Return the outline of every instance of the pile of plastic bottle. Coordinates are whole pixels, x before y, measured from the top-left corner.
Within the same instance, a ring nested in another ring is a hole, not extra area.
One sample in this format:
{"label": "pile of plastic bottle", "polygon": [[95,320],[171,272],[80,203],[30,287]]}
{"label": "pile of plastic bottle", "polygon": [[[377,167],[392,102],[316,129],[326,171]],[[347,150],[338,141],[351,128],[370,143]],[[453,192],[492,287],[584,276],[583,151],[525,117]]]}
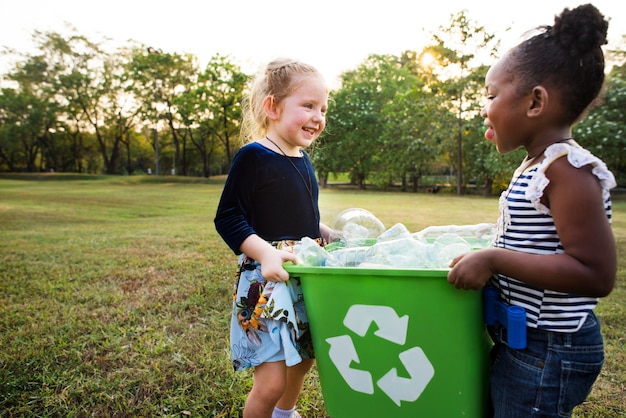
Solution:
{"label": "pile of plastic bottle", "polygon": [[363,209],[354,208],[343,211],[336,217],[332,227],[339,234],[338,239],[325,247],[321,247],[311,239],[305,237],[295,249],[299,264],[310,266],[378,268],[423,269],[447,269],[455,257],[473,250],[492,247],[495,236],[495,225],[487,223],[472,225],[463,225],[431,226],[419,231],[411,233],[403,224],[398,223],[388,228],[373,214]]}

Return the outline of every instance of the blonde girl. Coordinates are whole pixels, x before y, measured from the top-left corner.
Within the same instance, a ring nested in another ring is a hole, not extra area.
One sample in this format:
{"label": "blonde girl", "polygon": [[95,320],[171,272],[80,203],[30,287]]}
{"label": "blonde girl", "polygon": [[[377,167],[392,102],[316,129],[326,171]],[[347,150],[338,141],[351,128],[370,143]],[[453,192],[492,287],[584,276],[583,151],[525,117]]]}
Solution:
{"label": "blonde girl", "polygon": [[254,82],[244,108],[243,135],[248,141],[235,156],[222,194],[215,219],[216,230],[239,258],[239,264],[231,323],[231,356],[234,370],[242,370],[254,367],[254,382],[245,404],[243,418],[291,418],[300,416],[295,409],[305,376],[314,362],[314,357],[302,291],[296,279],[290,279],[283,267],[285,261],[297,262],[291,248],[304,237],[316,239],[321,245],[330,233],[329,228],[320,223],[318,203],[318,186],[313,168],[305,149],[315,141],[325,128],[329,90],[321,74],[310,65],[289,59],[279,59],[269,63]]}

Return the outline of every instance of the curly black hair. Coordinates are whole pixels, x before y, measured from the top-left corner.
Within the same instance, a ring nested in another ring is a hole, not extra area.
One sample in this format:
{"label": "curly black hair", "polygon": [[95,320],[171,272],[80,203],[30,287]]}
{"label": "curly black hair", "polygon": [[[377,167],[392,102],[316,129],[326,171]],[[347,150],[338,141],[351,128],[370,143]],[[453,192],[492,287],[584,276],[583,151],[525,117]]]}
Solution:
{"label": "curly black hair", "polygon": [[512,64],[510,69],[518,78],[518,93],[525,94],[538,85],[543,85],[558,89],[562,92],[563,107],[566,111],[563,121],[573,125],[598,98],[604,84],[605,70],[604,54],[602,48],[607,42],[608,22],[593,4],[584,4],[573,9],[565,8],[560,15],[555,16],[554,26],[539,26],[539,33],[519,44],[511,50]]}

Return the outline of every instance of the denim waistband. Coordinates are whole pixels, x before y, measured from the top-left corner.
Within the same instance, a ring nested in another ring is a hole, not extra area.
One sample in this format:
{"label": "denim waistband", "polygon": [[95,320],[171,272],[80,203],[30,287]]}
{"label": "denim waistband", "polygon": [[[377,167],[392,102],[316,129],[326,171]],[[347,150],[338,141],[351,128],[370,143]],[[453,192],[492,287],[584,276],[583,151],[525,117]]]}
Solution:
{"label": "denim waistband", "polygon": [[[578,335],[585,334],[599,326],[599,322],[594,312],[590,310],[585,321],[579,330],[574,332],[561,332],[531,327],[526,327],[526,337],[528,341],[541,342],[545,342],[549,344],[564,346],[566,347],[574,345]],[[490,335],[493,341],[506,344],[507,340],[507,329],[498,322],[495,325],[487,327]]]}

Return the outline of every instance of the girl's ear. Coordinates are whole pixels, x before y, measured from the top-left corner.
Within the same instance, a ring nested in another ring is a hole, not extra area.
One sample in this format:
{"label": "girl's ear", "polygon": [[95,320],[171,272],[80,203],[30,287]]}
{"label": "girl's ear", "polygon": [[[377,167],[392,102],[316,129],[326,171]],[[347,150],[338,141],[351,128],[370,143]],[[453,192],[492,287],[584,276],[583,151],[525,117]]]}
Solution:
{"label": "girl's ear", "polygon": [[539,115],[546,110],[548,105],[549,101],[548,93],[545,87],[540,85],[533,88],[530,98],[530,103],[526,114],[530,117],[535,117]]}
{"label": "girl's ear", "polygon": [[275,96],[268,96],[264,99],[263,104],[263,109],[268,119],[273,120],[277,120],[279,115],[279,114],[276,101],[274,97]]}

